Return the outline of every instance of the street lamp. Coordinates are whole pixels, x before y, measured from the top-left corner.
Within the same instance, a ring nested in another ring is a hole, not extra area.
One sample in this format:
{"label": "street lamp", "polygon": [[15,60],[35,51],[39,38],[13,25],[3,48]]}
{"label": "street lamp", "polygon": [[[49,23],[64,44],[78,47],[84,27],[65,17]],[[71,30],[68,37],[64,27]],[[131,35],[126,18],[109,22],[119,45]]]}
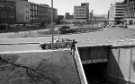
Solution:
{"label": "street lamp", "polygon": [[54,42],[54,23],[53,10],[53,0],[51,0],[51,31],[52,39],[52,43],[51,47],[53,48]]}

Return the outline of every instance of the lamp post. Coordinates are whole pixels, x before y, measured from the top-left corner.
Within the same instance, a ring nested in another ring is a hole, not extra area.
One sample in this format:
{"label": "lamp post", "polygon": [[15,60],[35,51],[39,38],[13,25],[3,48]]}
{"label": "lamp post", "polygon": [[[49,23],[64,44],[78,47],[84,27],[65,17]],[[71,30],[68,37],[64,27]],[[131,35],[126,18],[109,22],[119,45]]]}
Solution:
{"label": "lamp post", "polygon": [[51,47],[53,48],[54,42],[54,20],[53,7],[53,0],[51,0],[51,29],[52,39],[52,43]]}

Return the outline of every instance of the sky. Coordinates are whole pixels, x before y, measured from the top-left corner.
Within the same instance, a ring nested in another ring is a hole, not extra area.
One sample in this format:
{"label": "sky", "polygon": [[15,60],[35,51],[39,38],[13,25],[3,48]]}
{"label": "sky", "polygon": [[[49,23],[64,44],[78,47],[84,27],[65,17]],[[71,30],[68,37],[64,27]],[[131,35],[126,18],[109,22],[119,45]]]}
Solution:
{"label": "sky", "polygon": [[[89,7],[90,11],[93,10],[95,15],[102,15],[107,14],[111,3],[112,5],[113,3],[122,1],[124,0],[54,0],[54,7],[57,8],[58,12],[58,14],[63,15],[65,15],[65,12],[70,12],[68,13],[73,14],[73,9],[74,11],[73,7],[77,5],[78,6],[79,4],[80,6],[82,2],[88,2],[90,6]],[[42,4],[46,4],[50,5],[51,4],[51,0],[28,0],[31,2]]]}

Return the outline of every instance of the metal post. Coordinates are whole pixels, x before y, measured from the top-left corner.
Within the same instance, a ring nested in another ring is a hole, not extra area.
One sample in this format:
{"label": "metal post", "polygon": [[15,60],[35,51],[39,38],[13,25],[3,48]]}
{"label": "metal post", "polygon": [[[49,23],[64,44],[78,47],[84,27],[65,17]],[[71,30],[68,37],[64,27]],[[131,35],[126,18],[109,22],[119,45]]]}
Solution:
{"label": "metal post", "polygon": [[53,0],[51,0],[51,29],[52,39],[52,43],[51,47],[53,48],[54,42],[54,24],[53,20],[54,22],[53,11]]}

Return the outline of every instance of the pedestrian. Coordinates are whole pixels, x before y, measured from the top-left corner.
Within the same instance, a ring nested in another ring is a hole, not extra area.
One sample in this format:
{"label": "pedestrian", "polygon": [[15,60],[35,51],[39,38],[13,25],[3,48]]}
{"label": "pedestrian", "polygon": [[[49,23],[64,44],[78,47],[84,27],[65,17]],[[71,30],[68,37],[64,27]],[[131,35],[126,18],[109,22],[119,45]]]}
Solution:
{"label": "pedestrian", "polygon": [[74,39],[71,45],[71,51],[75,50],[75,44],[77,43]]}

